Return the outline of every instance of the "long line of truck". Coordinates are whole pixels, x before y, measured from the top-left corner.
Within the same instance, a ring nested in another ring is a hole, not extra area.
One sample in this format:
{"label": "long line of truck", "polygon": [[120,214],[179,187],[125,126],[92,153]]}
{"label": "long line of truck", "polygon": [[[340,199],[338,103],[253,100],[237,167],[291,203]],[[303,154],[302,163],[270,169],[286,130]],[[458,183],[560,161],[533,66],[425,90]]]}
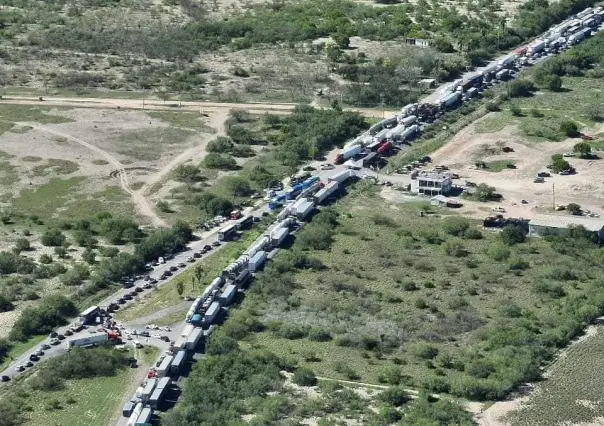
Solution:
{"label": "long line of truck", "polygon": [[[137,390],[135,396],[125,403],[122,412],[123,416],[128,417],[128,426],[141,426],[149,424],[154,411],[160,408],[172,384],[172,379],[182,374],[185,363],[193,353],[198,352],[217,324],[225,309],[229,308],[236,300],[237,296],[244,288],[251,278],[253,273],[257,272],[268,258],[268,253],[281,247],[292,231],[306,219],[315,208],[323,204],[339,190],[355,174],[350,170],[344,169],[329,177],[326,182],[322,182],[315,176],[305,180],[299,191],[299,195],[283,204],[283,209],[278,213],[276,222],[271,225],[264,234],[254,241],[244,253],[226,267],[205,289],[199,297],[195,299],[185,317],[186,324],[177,340],[172,343],[169,350],[163,354],[150,371],[146,380]],[[303,191],[312,187],[312,191]]]}
{"label": "long line of truck", "polygon": [[[533,41],[517,49],[502,59],[455,81],[438,92],[439,97],[435,101],[405,105],[397,115],[385,119],[371,126],[368,131],[346,144],[343,150],[335,155],[335,164],[341,164],[362,157],[356,164],[366,167],[374,162],[376,156],[369,157],[373,152],[381,156],[386,155],[394,148],[410,141],[419,134],[424,126],[428,126],[448,111],[459,107],[463,102],[471,100],[493,85],[514,77],[521,68],[530,65],[540,57],[550,54],[555,54],[590,37],[592,33],[603,29],[604,11],[602,6],[592,8],[588,8],[552,28]],[[365,157],[372,161],[365,161]]]}

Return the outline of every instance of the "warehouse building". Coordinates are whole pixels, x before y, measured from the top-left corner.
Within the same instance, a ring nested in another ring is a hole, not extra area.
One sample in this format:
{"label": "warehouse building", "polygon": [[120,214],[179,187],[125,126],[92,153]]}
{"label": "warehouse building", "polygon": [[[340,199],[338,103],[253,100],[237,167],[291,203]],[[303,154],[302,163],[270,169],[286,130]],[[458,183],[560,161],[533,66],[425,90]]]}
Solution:
{"label": "warehouse building", "polygon": [[448,195],[452,189],[452,179],[451,174],[434,171],[418,171],[411,174],[411,192],[415,194],[423,194],[432,196],[443,195]]}
{"label": "warehouse building", "polygon": [[539,214],[529,221],[529,235],[541,237],[557,233],[566,233],[574,227],[582,227],[587,231],[594,234],[600,242],[604,240],[604,219],[600,219],[578,216],[574,216]]}

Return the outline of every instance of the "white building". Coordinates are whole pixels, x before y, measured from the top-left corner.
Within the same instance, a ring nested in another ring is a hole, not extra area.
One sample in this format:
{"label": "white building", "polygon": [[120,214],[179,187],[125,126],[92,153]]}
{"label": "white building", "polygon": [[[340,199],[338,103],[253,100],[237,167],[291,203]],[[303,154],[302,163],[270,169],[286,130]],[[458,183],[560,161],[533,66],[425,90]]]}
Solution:
{"label": "white building", "polygon": [[411,177],[411,192],[415,194],[423,194],[432,196],[441,195],[447,195],[451,192],[452,186],[452,178],[451,174],[434,171],[420,171],[412,174]]}
{"label": "white building", "polygon": [[529,236],[543,236],[554,233],[567,233],[570,227],[582,227],[587,231],[596,234],[600,241],[604,241],[604,219],[590,218],[581,216],[567,215],[557,215],[539,214],[529,221]]}

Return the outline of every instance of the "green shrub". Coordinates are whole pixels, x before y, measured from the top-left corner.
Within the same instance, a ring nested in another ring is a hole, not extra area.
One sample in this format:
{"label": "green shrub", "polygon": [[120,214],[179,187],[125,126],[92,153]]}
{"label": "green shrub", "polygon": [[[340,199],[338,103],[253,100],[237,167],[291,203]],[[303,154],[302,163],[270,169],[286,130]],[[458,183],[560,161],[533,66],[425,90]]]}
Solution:
{"label": "green shrub", "polygon": [[310,369],[304,368],[297,368],[294,372],[293,378],[292,379],[295,384],[302,386],[313,386],[317,384],[317,379],[314,373]]}

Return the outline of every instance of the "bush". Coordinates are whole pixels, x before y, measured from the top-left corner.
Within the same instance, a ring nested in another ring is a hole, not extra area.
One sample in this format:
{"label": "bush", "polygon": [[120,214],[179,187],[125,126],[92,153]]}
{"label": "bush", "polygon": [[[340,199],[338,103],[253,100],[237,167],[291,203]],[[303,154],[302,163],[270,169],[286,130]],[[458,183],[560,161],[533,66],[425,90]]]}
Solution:
{"label": "bush", "polygon": [[458,258],[460,257],[464,257],[468,255],[468,253],[464,246],[462,242],[457,240],[450,240],[446,241],[443,247],[445,252],[449,256]]}
{"label": "bush", "polygon": [[332,338],[331,334],[327,331],[322,329],[315,328],[311,328],[308,333],[308,339],[312,341],[323,342],[330,341]]}
{"label": "bush", "polygon": [[212,169],[232,170],[236,170],[238,167],[235,159],[227,155],[220,154],[216,153],[208,153],[204,159],[202,163],[205,167]]}
{"label": "bush", "polygon": [[63,245],[66,241],[66,237],[58,228],[53,228],[48,230],[42,235],[41,240],[42,244],[45,246],[59,247]]}
{"label": "bush", "polygon": [[207,143],[207,148],[206,148],[208,152],[219,153],[229,153],[233,149],[234,145],[231,139],[227,137],[223,137],[221,136]]}
{"label": "bush", "polygon": [[317,379],[313,372],[309,369],[305,368],[297,368],[294,372],[293,379],[292,379],[294,383],[300,386],[313,386],[317,384]]}
{"label": "bush", "polygon": [[565,135],[571,138],[578,137],[580,134],[578,127],[576,123],[572,121],[565,121],[560,124],[560,131]]}
{"label": "bush", "polygon": [[515,105],[510,106],[510,108],[512,115],[519,117],[523,115],[522,109],[519,107]]}
{"label": "bush", "polygon": [[[5,295],[1,294],[0,295],[0,313],[5,312],[11,311],[15,308],[13,304]],[[0,345],[0,361],[2,357],[2,348]]]}
{"label": "bush", "polygon": [[451,235],[458,236],[462,236],[466,230],[470,227],[470,221],[464,217],[456,216],[449,216],[444,219],[442,224],[443,230],[447,233]]}
{"label": "bush", "polygon": [[247,158],[252,157],[256,155],[255,151],[250,147],[246,145],[236,145],[232,150],[232,154],[234,157],[243,158]]}
{"label": "bush", "polygon": [[378,399],[383,402],[393,406],[398,407],[412,400],[406,390],[398,386],[394,386],[387,389],[378,394]]}
{"label": "bush", "polygon": [[534,85],[531,81],[520,79],[518,79],[507,83],[507,93],[510,98],[521,97],[528,97],[532,95],[536,89]]}
{"label": "bush", "polygon": [[488,102],[485,106],[486,110],[490,112],[497,112],[501,110],[499,104],[494,102]]}
{"label": "bush", "polygon": [[528,269],[529,265],[529,263],[519,256],[517,256],[509,260],[509,269],[513,271],[519,271],[523,270]]}
{"label": "bush", "polygon": [[448,393],[450,390],[450,385],[449,381],[446,377],[432,376],[427,379],[422,384],[423,388],[431,392],[442,393]]}
{"label": "bush", "polygon": [[49,264],[53,262],[53,260],[51,256],[47,254],[42,254],[39,259],[39,262],[42,264]]}
{"label": "bush", "polygon": [[478,229],[474,227],[467,229],[464,233],[463,238],[465,239],[478,240],[483,238],[483,236],[482,232]]}
{"label": "bush", "polygon": [[18,252],[31,250],[31,246],[29,241],[25,238],[18,238],[15,244],[15,248]]}
{"label": "bush", "polygon": [[[174,169],[173,175],[175,179],[180,182],[191,183],[197,182],[203,180],[199,168],[193,165],[180,165]],[[210,144],[214,141],[208,142],[208,151],[210,151]]]}
{"label": "bush", "polygon": [[498,243],[491,243],[487,250],[487,255],[492,259],[498,261],[502,261],[507,260],[510,256],[511,252],[507,247],[502,244]]}
{"label": "bush", "polygon": [[7,275],[15,273],[24,274],[30,274],[35,270],[35,266],[34,262],[30,259],[11,252],[0,252],[0,275]]}
{"label": "bush", "polygon": [[412,353],[419,358],[424,359],[432,359],[437,356],[439,352],[438,348],[432,345],[428,344],[418,343],[412,347]]}
{"label": "bush", "polygon": [[241,126],[230,126],[227,131],[227,135],[231,138],[233,142],[237,144],[248,145],[252,145],[258,143],[257,136],[255,133],[245,127]]}
{"label": "bush", "polygon": [[520,226],[516,225],[512,225],[504,227],[504,228],[500,234],[500,237],[503,243],[509,246],[515,245],[524,242],[526,239],[526,235],[527,233],[525,229]]}

